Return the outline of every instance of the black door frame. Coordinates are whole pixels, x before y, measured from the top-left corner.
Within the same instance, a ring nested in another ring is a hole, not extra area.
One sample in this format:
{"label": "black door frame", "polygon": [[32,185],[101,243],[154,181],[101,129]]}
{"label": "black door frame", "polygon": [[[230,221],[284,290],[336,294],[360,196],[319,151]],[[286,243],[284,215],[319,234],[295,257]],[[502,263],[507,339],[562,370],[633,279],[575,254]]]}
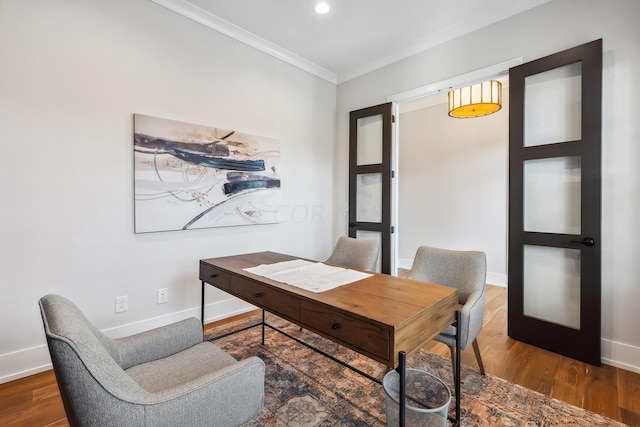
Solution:
{"label": "black door frame", "polygon": [[[510,70],[509,188],[508,313],[508,335],[515,339],[596,365],[601,363],[601,131],[602,87],[602,39],[523,64]],[[525,160],[567,156],[581,156],[581,235],[545,233],[524,231],[524,181],[523,172]],[[524,147],[524,89],[525,77],[580,61],[582,72],[582,107],[581,140],[537,146]],[[575,249],[580,250],[581,255],[580,270],[580,328],[577,330],[524,315],[523,264],[524,245],[531,245]]]}
{"label": "black door frame", "polygon": [[[393,123],[392,102],[369,107],[350,112],[349,137],[349,237],[356,237],[357,230],[381,232],[381,273],[391,274],[391,236],[392,232],[391,213],[391,188],[392,170],[391,166],[392,156],[392,127]],[[382,177],[382,219],[381,223],[371,222],[357,222],[357,176],[361,174],[368,174],[380,173]],[[365,165],[357,165],[358,119],[377,115],[382,115],[382,163]]]}

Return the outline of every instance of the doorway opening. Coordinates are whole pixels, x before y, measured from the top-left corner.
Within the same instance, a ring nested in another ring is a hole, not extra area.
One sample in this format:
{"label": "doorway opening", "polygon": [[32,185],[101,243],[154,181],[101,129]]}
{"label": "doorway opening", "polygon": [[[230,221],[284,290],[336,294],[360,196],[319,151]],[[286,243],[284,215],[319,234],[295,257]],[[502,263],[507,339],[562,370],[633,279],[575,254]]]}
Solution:
{"label": "doorway opening", "polygon": [[[520,58],[390,97],[395,104],[396,130],[394,145],[394,168],[396,172],[394,186],[393,214],[397,225],[394,242],[395,266],[402,271],[410,268],[417,248],[422,245],[458,250],[480,250],[486,253],[488,266],[487,283],[506,287],[507,280],[508,110],[508,69],[523,62]],[[447,116],[447,93],[450,89],[491,79],[503,82],[503,108],[495,114],[474,119],[455,119]]]}

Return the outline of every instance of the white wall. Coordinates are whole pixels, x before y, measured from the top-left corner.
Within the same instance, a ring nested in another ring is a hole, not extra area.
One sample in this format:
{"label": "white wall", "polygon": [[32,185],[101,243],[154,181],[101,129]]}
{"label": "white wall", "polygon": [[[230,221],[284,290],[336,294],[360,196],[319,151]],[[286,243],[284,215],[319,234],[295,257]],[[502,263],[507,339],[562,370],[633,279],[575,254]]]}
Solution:
{"label": "white wall", "polygon": [[417,102],[402,106],[399,119],[398,152],[398,224],[397,231],[399,263],[401,268],[410,268],[417,249],[420,245],[428,245],[456,250],[481,250],[487,254],[487,282],[506,286],[507,211],[508,89],[503,96],[503,108],[494,114],[474,119],[457,119],[448,117],[447,96],[436,95],[428,99],[431,105],[424,106]]}
{"label": "white wall", "polygon": [[[633,0],[554,0],[537,8],[433,48],[338,86],[337,129],[339,148],[336,154],[336,169],[338,173],[334,189],[336,208],[343,210],[346,205],[348,128],[348,111],[385,102],[387,97],[522,56],[525,62],[600,38],[604,45],[603,102],[603,134],[602,285],[603,362],[640,372],[640,329],[637,325],[637,306],[640,299],[639,276],[640,242],[640,177],[638,165],[640,158],[640,123],[635,116],[635,103],[640,97],[640,86],[637,78],[640,73],[640,28],[637,24],[640,14],[640,2]],[[346,221],[341,216],[335,226],[338,231],[347,229]]]}
{"label": "white wall", "polygon": [[[0,228],[0,383],[41,370],[49,363],[37,300],[46,293],[58,293],[73,299],[100,329],[109,329],[113,336],[144,329],[191,315],[199,316],[200,294],[198,259],[254,251],[271,250],[312,258],[327,257],[333,245],[333,187],[336,86],[215,32],[145,0],[0,0],[0,144],[2,148]],[[133,230],[133,168],[132,117],[135,113],[237,130],[281,140],[282,224],[134,235]],[[248,308],[213,288],[208,293],[206,318],[215,318]],[[129,311],[114,314],[115,296],[129,295]],[[169,288],[169,304],[156,305],[156,288]]]}

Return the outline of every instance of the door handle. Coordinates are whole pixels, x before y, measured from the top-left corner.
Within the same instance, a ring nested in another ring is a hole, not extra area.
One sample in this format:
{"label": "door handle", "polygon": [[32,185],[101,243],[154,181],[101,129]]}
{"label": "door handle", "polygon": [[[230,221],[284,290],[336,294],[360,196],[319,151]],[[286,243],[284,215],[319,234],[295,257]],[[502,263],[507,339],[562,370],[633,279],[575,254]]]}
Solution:
{"label": "door handle", "polygon": [[352,228],[356,226],[356,224],[352,222],[348,224],[350,228]]}
{"label": "door handle", "polygon": [[577,243],[581,243],[588,247],[596,245],[595,244],[595,240],[592,238],[591,238],[588,237],[581,240],[573,240],[570,242]]}

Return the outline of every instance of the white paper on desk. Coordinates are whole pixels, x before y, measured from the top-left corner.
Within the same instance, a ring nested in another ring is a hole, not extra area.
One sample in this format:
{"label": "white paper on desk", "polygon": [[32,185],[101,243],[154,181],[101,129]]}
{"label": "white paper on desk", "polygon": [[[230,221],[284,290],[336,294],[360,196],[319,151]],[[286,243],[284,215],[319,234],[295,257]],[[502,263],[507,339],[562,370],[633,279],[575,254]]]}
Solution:
{"label": "white paper on desk", "polygon": [[291,284],[291,285],[305,290],[317,293],[326,291],[341,286],[341,284],[337,282],[331,280],[324,277],[317,277],[312,279],[302,280]]}
{"label": "white paper on desk", "polygon": [[341,271],[323,276],[300,281],[290,284],[293,286],[313,292],[323,292],[360,280],[361,280],[374,275],[368,273],[364,273],[360,271],[341,269]]}
{"label": "white paper on desk", "polygon": [[372,274],[365,273],[358,271],[347,269],[341,269],[339,271],[326,275],[299,281],[289,284],[303,289],[317,293],[327,291],[341,286],[350,283],[372,276]]}
{"label": "white paper on desk", "polygon": [[267,278],[289,284],[294,284],[299,281],[308,280],[320,277],[324,277],[343,270],[345,268],[330,266],[319,262],[317,263],[312,263],[309,265],[278,272],[272,274],[266,275]]}
{"label": "white paper on desk", "polygon": [[372,276],[372,274],[365,273],[340,267],[327,265],[319,262],[314,262],[296,259],[298,260],[287,261],[271,264],[263,264],[255,267],[245,268],[244,270],[251,273],[317,293],[325,291]]}
{"label": "white paper on desk", "polygon": [[255,267],[246,268],[243,270],[251,273],[262,276],[266,276],[274,274],[291,270],[295,270],[309,266],[315,264],[314,262],[299,259],[295,259],[297,260],[285,261],[272,264],[262,264]]}
{"label": "white paper on desk", "polygon": [[349,269],[343,269],[342,271],[331,274],[327,278],[336,282],[343,284],[351,283],[360,280],[373,276],[373,274],[363,272]]}

